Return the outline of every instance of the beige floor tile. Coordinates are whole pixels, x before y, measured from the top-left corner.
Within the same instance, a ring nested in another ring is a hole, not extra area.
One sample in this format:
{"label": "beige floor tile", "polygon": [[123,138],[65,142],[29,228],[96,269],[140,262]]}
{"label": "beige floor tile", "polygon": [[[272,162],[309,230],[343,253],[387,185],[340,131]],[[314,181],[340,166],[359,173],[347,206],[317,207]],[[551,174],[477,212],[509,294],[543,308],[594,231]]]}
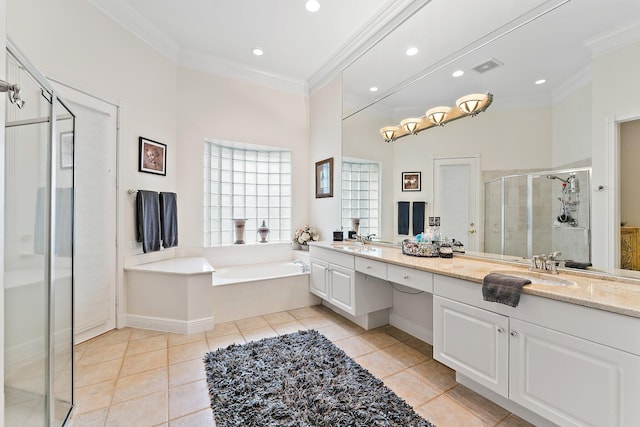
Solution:
{"label": "beige floor tile", "polygon": [[169,427],[214,427],[215,423],[213,418],[213,414],[212,409],[208,408],[192,414],[170,421]]}
{"label": "beige floor tile", "polygon": [[411,338],[403,343],[410,347],[422,353],[428,358],[433,358],[433,347],[429,344],[416,338]]}
{"label": "beige floor tile", "polygon": [[87,342],[87,349],[106,346],[108,345],[117,344],[128,342],[131,335],[134,329],[128,328],[124,328],[122,329],[115,329],[105,333],[88,341]]}
{"label": "beige floor tile", "polygon": [[156,426],[167,421],[167,391],[162,392],[149,395],[112,405],[107,416],[105,427],[149,427]]}
{"label": "beige floor tile", "polygon": [[355,358],[355,361],[379,379],[383,379],[390,375],[392,375],[404,369],[404,368],[401,364],[397,362],[387,354],[381,351],[377,351]]}
{"label": "beige floor tile", "polygon": [[313,316],[299,319],[299,322],[303,324],[306,328],[311,329],[315,329],[317,330],[321,328],[338,324],[334,320],[328,317],[324,316]]}
{"label": "beige floor tile", "polygon": [[297,320],[290,313],[286,312],[280,312],[276,313],[264,315],[263,314],[263,318],[271,325],[280,324],[289,322]]}
{"label": "beige floor tile", "polygon": [[101,347],[97,347],[86,350],[78,361],[77,366],[89,365],[123,358],[129,344],[125,343],[114,344]]}
{"label": "beige floor tile", "polygon": [[244,331],[242,333],[246,342],[257,341],[261,339],[266,338],[274,337],[278,335],[276,331],[270,326],[266,326],[261,328]]}
{"label": "beige floor tile", "polygon": [[199,381],[183,385],[169,390],[169,420],[179,418],[206,408],[210,408],[210,402],[207,385],[204,379]]}
{"label": "beige floor tile", "polygon": [[87,385],[94,384],[110,380],[115,380],[118,376],[123,363],[120,359],[91,365],[79,366],[75,368],[75,374],[74,383],[75,387],[82,387]]}
{"label": "beige floor tile", "polygon": [[441,395],[417,408],[416,412],[424,418],[437,426],[454,426],[477,427],[487,427],[491,424],[485,424],[482,420],[471,413],[459,404],[445,395]]}
{"label": "beige floor tile", "polygon": [[135,340],[130,342],[125,355],[129,356],[153,351],[163,350],[167,348],[168,344],[168,338],[166,334],[162,334],[164,335],[159,335],[142,338]]}
{"label": "beige floor tile", "polygon": [[240,331],[243,332],[248,330],[261,328],[269,326],[266,320],[260,316],[239,320],[235,322]]}
{"label": "beige floor tile", "polygon": [[376,349],[368,344],[362,337],[358,336],[354,336],[342,340],[334,341],[334,344],[341,349],[348,355],[353,358],[367,354],[372,352],[376,350]]}
{"label": "beige floor tile", "polygon": [[116,383],[112,403],[113,404],[140,397],[150,394],[162,391],[166,391],[168,387],[168,367],[161,368],[119,378]]}
{"label": "beige floor tile", "polygon": [[296,320],[294,320],[289,322],[271,325],[278,335],[284,335],[296,332],[307,329],[303,324]]}
{"label": "beige floor tile", "polygon": [[171,347],[184,344],[206,340],[205,332],[199,332],[201,333],[184,334],[170,333],[168,336],[168,346]]}
{"label": "beige floor tile", "polygon": [[375,330],[368,331],[362,334],[363,338],[366,339],[369,344],[376,348],[380,349],[394,345],[399,344],[400,341],[389,335],[380,330],[377,329]]}
{"label": "beige floor tile", "polygon": [[330,340],[334,341],[358,335],[363,333],[364,329],[356,325],[349,323],[341,323],[317,329],[320,333]]}
{"label": "beige floor tile", "polygon": [[418,365],[409,368],[408,372],[409,372],[417,376],[440,392],[444,392],[458,384],[455,380],[455,372],[449,368],[432,359]]}
{"label": "beige floor tile", "polygon": [[70,420],[69,427],[103,427],[105,422],[108,411],[107,407],[94,411],[78,415],[76,415],[74,411]]}
{"label": "beige floor tile", "polygon": [[237,332],[239,333],[217,337],[208,339],[208,344],[210,351],[214,351],[221,348],[225,348],[233,344],[242,344],[247,343],[241,333]]}
{"label": "beige floor tile", "polygon": [[240,333],[240,331],[235,323],[236,322],[228,322],[226,323],[216,324],[212,330],[206,331],[206,335],[207,339],[222,336]]}
{"label": "beige floor tile", "polygon": [[290,310],[289,313],[298,320],[305,318],[317,316],[320,313],[322,313],[322,309],[317,309],[314,307],[304,307],[298,309]]}
{"label": "beige floor tile", "polygon": [[115,384],[115,380],[82,387],[76,387],[74,395],[75,397],[75,405],[74,414],[79,415],[94,411],[102,408],[106,408],[110,405]]}
{"label": "beige floor tile", "polygon": [[130,337],[130,341],[134,341],[140,339],[153,337],[158,336],[167,336],[168,334],[167,332],[151,330],[141,329],[134,329]]}
{"label": "beige floor tile", "polygon": [[416,408],[434,398],[440,394],[440,392],[410,373],[405,370],[403,370],[384,379],[385,385],[395,392],[399,396],[412,406]]}
{"label": "beige floor tile", "polygon": [[194,342],[173,347],[169,347],[168,351],[169,357],[169,364],[173,364],[195,359],[200,359],[209,351],[209,347],[205,339],[200,341]]}
{"label": "beige floor tile", "polygon": [[160,368],[167,366],[167,350],[159,350],[125,357],[120,374],[121,377],[135,374]]}
{"label": "beige floor tile", "polygon": [[393,337],[401,342],[405,342],[410,339],[416,339],[415,337],[391,325],[388,325],[383,327],[379,328],[380,331],[385,333]]}
{"label": "beige floor tile", "polygon": [[424,354],[410,347],[405,344],[401,343],[401,344],[392,345],[392,346],[383,348],[382,351],[388,354],[395,360],[402,364],[405,367],[411,367],[423,362],[429,360]]}
{"label": "beige floor tile", "polygon": [[489,424],[494,425],[501,421],[509,415],[509,411],[499,406],[470,389],[462,385],[457,385],[457,386],[447,391],[446,395],[460,404],[464,406],[471,412],[484,421]]}
{"label": "beige floor tile", "polygon": [[534,425],[523,419],[513,414],[511,414],[499,423],[497,427],[534,427]]}
{"label": "beige floor tile", "polygon": [[205,367],[202,359],[195,359],[184,362],[175,364],[169,366],[169,388],[173,388],[182,385],[200,380],[206,378]]}

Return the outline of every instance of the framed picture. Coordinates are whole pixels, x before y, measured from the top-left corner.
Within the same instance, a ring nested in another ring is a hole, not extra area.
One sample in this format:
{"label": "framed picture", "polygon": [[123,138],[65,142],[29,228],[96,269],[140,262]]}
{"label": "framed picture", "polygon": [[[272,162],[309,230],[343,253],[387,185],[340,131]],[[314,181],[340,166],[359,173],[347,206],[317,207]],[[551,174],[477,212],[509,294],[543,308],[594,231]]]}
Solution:
{"label": "framed picture", "polygon": [[421,172],[402,172],[402,191],[421,191]]}
{"label": "framed picture", "polygon": [[74,155],[74,132],[64,132],[60,134],[60,165],[61,169],[67,169],[73,167]]}
{"label": "framed picture", "polygon": [[333,158],[329,158],[315,163],[316,198],[333,197]]}
{"label": "framed picture", "polygon": [[139,172],[144,172],[166,176],[166,145],[143,137],[139,137]]}

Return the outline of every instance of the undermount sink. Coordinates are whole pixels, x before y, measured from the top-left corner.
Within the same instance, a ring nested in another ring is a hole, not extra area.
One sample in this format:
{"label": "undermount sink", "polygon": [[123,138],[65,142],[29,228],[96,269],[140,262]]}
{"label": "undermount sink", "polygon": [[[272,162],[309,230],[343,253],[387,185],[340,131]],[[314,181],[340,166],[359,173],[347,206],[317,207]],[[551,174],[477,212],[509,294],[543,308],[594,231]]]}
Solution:
{"label": "undermount sink", "polygon": [[558,286],[563,287],[567,287],[576,286],[576,283],[574,281],[549,274],[525,271],[509,271],[501,270],[499,271],[492,271],[492,273],[497,273],[516,277],[531,280],[532,284],[537,285]]}

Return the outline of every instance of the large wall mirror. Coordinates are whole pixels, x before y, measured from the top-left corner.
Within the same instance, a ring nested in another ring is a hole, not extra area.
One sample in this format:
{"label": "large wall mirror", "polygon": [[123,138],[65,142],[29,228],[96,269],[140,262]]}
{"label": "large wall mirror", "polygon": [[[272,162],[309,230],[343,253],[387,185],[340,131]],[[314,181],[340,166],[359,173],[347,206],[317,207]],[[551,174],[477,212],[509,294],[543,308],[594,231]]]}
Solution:
{"label": "large wall mirror", "polygon": [[[637,237],[640,224],[640,198],[635,194],[637,161],[640,157],[640,104],[635,100],[640,92],[640,2],[633,0],[605,2],[564,1],[458,1],[454,7],[445,0],[431,0],[343,72],[343,176],[342,225],[349,230],[353,217],[359,220],[361,234],[374,233],[384,240],[397,241],[408,236],[398,233],[398,202],[426,202],[426,216],[441,216],[443,234],[461,241],[471,250],[487,256],[527,258],[534,254],[561,251],[560,258],[593,263],[593,267],[620,275],[635,275],[640,266]],[[438,106],[454,106],[457,99],[469,93],[492,93],[494,101],[486,111],[386,143],[378,132],[383,126],[398,125],[404,118],[423,117],[428,109]],[[421,172],[421,191],[403,192],[401,177],[406,172]],[[407,48],[416,47],[419,53],[408,57]]]}

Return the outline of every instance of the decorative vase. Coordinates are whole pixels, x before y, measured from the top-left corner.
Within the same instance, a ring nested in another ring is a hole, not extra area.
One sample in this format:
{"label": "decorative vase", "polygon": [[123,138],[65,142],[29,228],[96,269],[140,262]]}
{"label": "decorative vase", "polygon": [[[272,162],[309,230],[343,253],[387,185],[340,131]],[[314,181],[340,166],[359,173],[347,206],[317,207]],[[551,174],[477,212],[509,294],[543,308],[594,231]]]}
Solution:
{"label": "decorative vase", "polygon": [[292,249],[295,250],[299,250],[301,249],[301,245],[295,241],[293,241],[292,244]]}
{"label": "decorative vase", "polygon": [[260,237],[260,239],[259,243],[267,243],[267,238],[269,234],[270,230],[266,225],[265,220],[263,220],[262,225],[258,228],[257,232]]}
{"label": "decorative vase", "polygon": [[235,227],[236,239],[234,243],[235,244],[245,244],[244,238],[245,226],[247,219],[233,219]]}
{"label": "decorative vase", "polygon": [[303,245],[305,244],[301,245],[300,246],[303,251],[307,251],[309,250],[309,246],[307,245]]}
{"label": "decorative vase", "polygon": [[352,230],[355,231],[355,234],[358,234],[360,219],[361,218],[351,218]]}

